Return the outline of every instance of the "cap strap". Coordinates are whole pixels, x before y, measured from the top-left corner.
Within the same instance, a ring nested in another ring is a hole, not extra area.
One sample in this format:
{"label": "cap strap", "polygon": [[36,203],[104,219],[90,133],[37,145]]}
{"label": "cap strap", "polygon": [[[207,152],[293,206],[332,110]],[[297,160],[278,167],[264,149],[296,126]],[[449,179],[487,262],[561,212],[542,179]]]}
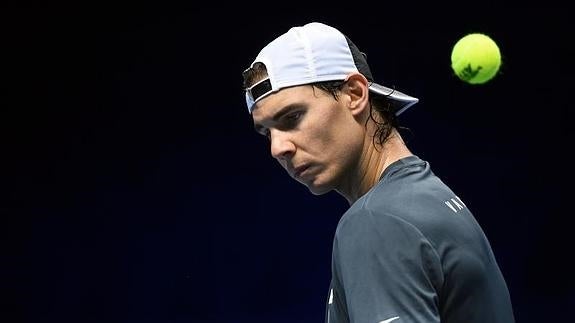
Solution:
{"label": "cap strap", "polygon": [[258,99],[262,97],[272,91],[271,80],[268,78],[262,80],[255,84],[247,90],[248,94],[252,99],[254,103],[258,101]]}

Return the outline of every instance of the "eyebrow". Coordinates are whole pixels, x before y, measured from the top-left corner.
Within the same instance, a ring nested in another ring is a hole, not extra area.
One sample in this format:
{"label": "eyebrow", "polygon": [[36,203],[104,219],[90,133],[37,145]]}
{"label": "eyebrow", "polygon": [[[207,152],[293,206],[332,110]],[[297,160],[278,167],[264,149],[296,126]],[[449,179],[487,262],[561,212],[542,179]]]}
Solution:
{"label": "eyebrow", "polygon": [[[298,109],[303,107],[305,105],[298,103],[294,103],[292,104],[286,105],[273,115],[271,119],[276,122],[285,115],[288,114],[294,110]],[[261,133],[261,131],[264,127],[258,124],[254,124],[254,128],[256,132]]]}

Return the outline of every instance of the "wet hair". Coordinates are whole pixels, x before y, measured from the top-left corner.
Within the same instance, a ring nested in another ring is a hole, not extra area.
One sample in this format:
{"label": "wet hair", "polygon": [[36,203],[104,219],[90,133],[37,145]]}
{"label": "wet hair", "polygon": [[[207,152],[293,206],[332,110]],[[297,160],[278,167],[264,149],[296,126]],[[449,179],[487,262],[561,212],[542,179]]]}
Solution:
{"label": "wet hair", "polygon": [[[382,145],[387,141],[392,133],[393,129],[399,129],[400,127],[396,116],[391,104],[385,96],[370,94],[370,118],[376,125],[376,130],[373,138],[374,144]],[[268,76],[266,66],[262,63],[256,62],[253,67],[245,71],[243,75],[243,87],[245,91],[249,87]],[[337,102],[342,87],[346,82],[339,80],[337,81],[328,81],[312,83],[308,84],[315,88],[319,89],[331,95]]]}

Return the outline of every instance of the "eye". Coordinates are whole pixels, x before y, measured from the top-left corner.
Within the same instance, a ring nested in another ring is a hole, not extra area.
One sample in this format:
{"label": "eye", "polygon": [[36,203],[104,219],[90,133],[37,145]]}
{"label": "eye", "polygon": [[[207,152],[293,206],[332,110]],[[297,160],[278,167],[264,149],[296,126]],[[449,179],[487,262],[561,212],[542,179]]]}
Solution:
{"label": "eye", "polygon": [[288,120],[297,120],[302,116],[303,112],[296,112],[291,114],[290,114],[287,116]]}
{"label": "eye", "polygon": [[285,126],[289,128],[291,127],[295,127],[303,115],[304,113],[301,111],[297,112],[296,112],[286,115],[284,118],[284,122]]}

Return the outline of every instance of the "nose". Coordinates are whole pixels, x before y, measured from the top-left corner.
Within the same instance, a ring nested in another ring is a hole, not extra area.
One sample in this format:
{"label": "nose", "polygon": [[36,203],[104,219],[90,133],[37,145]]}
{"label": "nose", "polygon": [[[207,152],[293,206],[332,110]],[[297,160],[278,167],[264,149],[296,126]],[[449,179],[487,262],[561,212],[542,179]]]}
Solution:
{"label": "nose", "polygon": [[270,132],[270,147],[271,153],[273,157],[279,160],[285,160],[294,154],[295,150],[295,146],[289,138],[289,133],[282,132],[272,129]]}

